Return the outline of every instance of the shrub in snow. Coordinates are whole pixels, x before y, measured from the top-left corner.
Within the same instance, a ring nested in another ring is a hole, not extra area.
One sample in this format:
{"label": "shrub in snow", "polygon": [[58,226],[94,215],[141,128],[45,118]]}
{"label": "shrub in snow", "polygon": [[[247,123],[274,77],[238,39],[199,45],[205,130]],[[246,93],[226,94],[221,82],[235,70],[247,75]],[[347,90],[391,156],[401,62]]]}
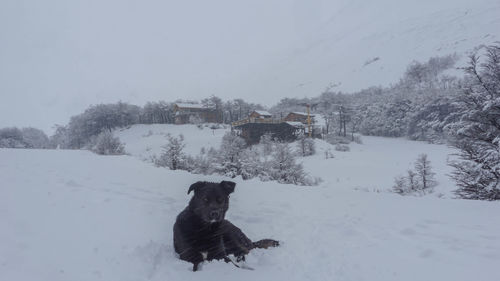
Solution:
{"label": "shrub in snow", "polygon": [[325,159],[335,158],[334,157],[333,152],[332,152],[330,148],[329,148],[325,150]]}
{"label": "shrub in snow", "polygon": [[267,174],[265,162],[262,161],[258,150],[249,148],[245,150],[241,156],[241,175],[244,180],[249,179],[256,177],[260,177],[264,180],[269,178]]}
{"label": "shrub in snow", "polygon": [[339,144],[348,144],[352,141],[347,137],[345,137],[334,134],[329,134],[325,136],[325,141],[327,141],[329,143],[334,145]]}
{"label": "shrub in snow", "polygon": [[185,164],[186,157],[183,151],[184,147],[185,147],[184,138],[182,134],[177,137],[173,137],[169,134],[167,134],[168,143],[162,147],[163,151],[159,158],[155,159],[155,163],[157,166],[170,168],[172,170],[182,169],[186,169]]}
{"label": "shrub in snow", "polygon": [[458,98],[459,111],[456,117],[456,121],[446,127],[453,138],[452,144],[461,151],[458,154],[462,161],[453,161],[449,163],[454,169],[451,176],[456,182],[458,186],[456,193],[460,198],[486,200],[500,200],[500,44],[485,48],[485,61],[481,64],[476,53],[470,57],[469,65],[466,69],[465,85]]}
{"label": "shrub in snow", "polygon": [[101,155],[119,155],[124,154],[124,146],[120,141],[118,137],[114,137],[112,133],[107,131],[101,133],[97,136],[93,142],[93,144],[90,149],[94,152]]}
{"label": "shrub in snow", "polygon": [[24,128],[20,129],[16,127],[12,127],[10,128],[6,128],[0,129],[0,148],[30,148],[43,149],[50,148],[51,146],[49,139],[45,133],[41,130],[34,128]]}
{"label": "shrub in snow", "polygon": [[352,137],[352,141],[358,144],[362,144],[363,143],[360,135],[353,135]]}
{"label": "shrub in snow", "polygon": [[401,176],[397,176],[394,180],[393,192],[403,195],[408,194],[410,190],[408,189],[408,185],[405,177]]}
{"label": "shrub in snow", "polygon": [[414,164],[414,170],[408,170],[406,176],[399,176],[394,179],[395,183],[393,187],[393,192],[403,195],[410,194],[424,194],[432,192],[437,183],[434,179],[435,173],[431,171],[431,166],[426,154],[420,154],[415,163]]}
{"label": "shrub in snow", "polygon": [[258,146],[262,148],[262,153],[263,151],[264,155],[269,155],[273,152],[273,148],[275,143],[274,139],[272,135],[268,133],[265,134],[260,137],[259,145]]}
{"label": "shrub in snow", "polygon": [[337,144],[336,146],[335,144],[335,150],[338,151],[345,152],[350,151],[350,149],[348,145],[341,144]]}
{"label": "shrub in snow", "polygon": [[290,183],[300,185],[311,185],[314,183],[307,176],[303,169],[302,165],[297,163],[293,152],[290,147],[288,143],[277,143],[275,146],[275,150],[269,163],[269,173],[270,179],[275,180],[281,183]]}
{"label": "shrub in snow", "polygon": [[298,150],[298,154],[304,157],[309,156],[315,154],[315,143],[313,139],[311,138],[306,137],[305,135],[302,135],[298,137],[297,146]]}
{"label": "shrub in snow", "polygon": [[241,170],[241,157],[244,150],[246,146],[246,142],[240,137],[230,132],[229,132],[224,135],[222,139],[220,151],[218,157],[218,167],[219,173],[231,177],[235,177],[240,174]]}
{"label": "shrub in snow", "polygon": [[22,131],[17,128],[13,127],[11,128],[6,128],[0,129],[0,148],[26,148],[27,144],[24,141]]}

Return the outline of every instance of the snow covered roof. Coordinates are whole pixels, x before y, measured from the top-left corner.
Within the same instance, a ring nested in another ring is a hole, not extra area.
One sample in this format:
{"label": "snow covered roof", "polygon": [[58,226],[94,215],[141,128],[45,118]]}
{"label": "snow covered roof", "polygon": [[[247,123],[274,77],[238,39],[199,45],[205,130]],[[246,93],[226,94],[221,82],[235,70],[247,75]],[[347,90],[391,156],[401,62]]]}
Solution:
{"label": "snow covered roof", "polygon": [[201,104],[197,104],[183,103],[175,103],[175,105],[176,105],[180,108],[187,108],[204,109],[209,109]]}
{"label": "snow covered roof", "polygon": [[[305,112],[291,112],[291,113],[299,115],[307,116],[307,113]],[[313,117],[316,115],[311,113],[310,112],[310,116]]]}
{"label": "snow covered roof", "polygon": [[272,114],[267,111],[255,110],[254,112],[258,113],[260,115],[268,116],[272,116]]}
{"label": "snow covered roof", "polygon": [[288,121],[284,122],[294,127],[304,127],[304,124],[300,122],[299,122]]}

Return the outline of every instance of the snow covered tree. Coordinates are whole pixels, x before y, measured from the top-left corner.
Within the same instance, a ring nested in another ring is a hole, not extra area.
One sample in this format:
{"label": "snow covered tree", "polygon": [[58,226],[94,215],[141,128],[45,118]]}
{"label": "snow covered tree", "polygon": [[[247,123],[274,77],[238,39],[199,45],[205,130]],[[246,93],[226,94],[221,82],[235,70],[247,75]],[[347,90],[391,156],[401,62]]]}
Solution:
{"label": "snow covered tree", "polygon": [[25,148],[28,146],[27,145],[23,138],[23,134],[21,130],[16,127],[8,127],[10,128],[6,128],[0,129],[0,148]]}
{"label": "snow covered tree", "polygon": [[261,157],[257,149],[248,148],[244,150],[241,156],[241,170],[240,174],[244,180],[253,178],[259,176],[263,178],[267,178],[267,172],[266,174],[265,164],[261,161]]}
{"label": "snow covered tree", "polygon": [[393,192],[398,193],[396,194],[404,195],[409,193],[409,186],[407,182],[407,178],[406,178],[403,176],[399,176],[394,179],[394,181],[395,183],[393,187]]}
{"label": "snow covered tree", "polygon": [[263,135],[262,135],[259,142],[259,146],[262,148],[264,155],[270,155],[273,151],[273,149],[275,142],[273,139],[272,135],[268,133],[267,133]]}
{"label": "snow covered tree", "polygon": [[281,183],[291,183],[299,185],[311,185],[311,182],[308,180],[301,164],[296,163],[295,157],[288,143],[277,143],[275,146],[275,151],[273,155],[272,159],[269,164],[270,168],[270,172],[269,173],[272,180],[275,180]]}
{"label": "snow covered tree", "polygon": [[414,192],[419,190],[420,189],[420,185],[418,181],[417,175],[414,171],[409,169],[407,172],[407,178],[408,186],[407,190],[410,192]]}
{"label": "snow covered tree", "polygon": [[432,192],[433,188],[437,183],[434,179],[435,172],[432,172],[430,161],[427,158],[427,154],[420,154],[414,164],[414,170],[409,169],[406,176],[399,176],[394,179],[395,183],[393,187],[393,192],[403,195],[410,194],[424,194]]}
{"label": "snow covered tree", "polygon": [[431,165],[429,160],[428,159],[426,154],[420,154],[417,159],[415,163],[415,169],[417,176],[418,174],[419,181],[421,185],[420,189],[424,192],[426,192],[430,190],[434,187],[436,183],[434,178],[435,174],[431,169]]}
{"label": "snow covered tree", "polygon": [[54,125],[55,131],[51,137],[50,135],[50,145],[52,148],[56,148],[65,149],[69,148],[69,143],[70,139],[69,136],[69,132],[67,126],[57,125],[58,124]]}
{"label": "snow covered tree", "polygon": [[220,158],[218,162],[220,166],[218,168],[222,174],[231,177],[235,177],[240,174],[241,170],[241,161],[240,157],[242,153],[246,146],[246,142],[240,137],[230,132],[228,132],[223,136],[221,144],[218,158]]}
{"label": "snow covered tree", "polygon": [[166,136],[169,142],[161,148],[163,148],[163,152],[160,156],[155,162],[157,166],[166,167],[172,170],[183,169],[183,165],[185,161],[186,157],[183,151],[185,145],[184,141],[184,137],[182,134],[177,137],[174,137],[169,134]]}
{"label": "snow covered tree", "polygon": [[24,142],[26,143],[28,148],[32,148],[43,149],[49,148],[50,146],[49,138],[47,136],[42,130],[30,127],[28,128],[24,128],[21,130],[22,132]]}
{"label": "snow covered tree", "polygon": [[458,196],[468,199],[491,200],[500,200],[500,45],[493,45],[484,48],[484,58],[482,62],[477,54],[471,55],[469,65],[465,70],[467,74],[463,88],[458,98],[457,104],[460,108],[458,115],[458,121],[447,126],[449,131],[454,137],[452,144],[461,151],[458,154],[462,161],[452,161],[450,164],[454,169],[451,177],[455,180],[459,188],[455,191]]}
{"label": "snow covered tree", "polygon": [[91,148],[92,151],[98,154],[103,155],[119,155],[124,154],[124,147],[117,136],[115,138],[111,132],[105,131],[100,134],[95,138],[95,142]]}
{"label": "snow covered tree", "polygon": [[24,148],[45,149],[50,148],[50,144],[49,139],[43,131],[39,129],[29,127],[20,129],[16,127],[6,128],[0,129],[0,148]]}
{"label": "snow covered tree", "polygon": [[300,135],[297,142],[298,150],[299,154],[304,157],[307,156],[313,155],[315,152],[315,143],[313,139],[311,138],[309,138],[304,135]]}

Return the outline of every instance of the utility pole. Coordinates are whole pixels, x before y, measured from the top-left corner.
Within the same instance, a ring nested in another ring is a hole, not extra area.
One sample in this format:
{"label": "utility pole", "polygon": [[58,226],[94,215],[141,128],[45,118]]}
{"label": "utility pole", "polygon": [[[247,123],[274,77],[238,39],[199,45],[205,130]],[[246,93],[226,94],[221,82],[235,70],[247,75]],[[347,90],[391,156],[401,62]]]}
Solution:
{"label": "utility pole", "polygon": [[308,132],[309,138],[313,137],[312,136],[311,124],[310,111],[310,104],[306,104],[307,112],[307,116]]}

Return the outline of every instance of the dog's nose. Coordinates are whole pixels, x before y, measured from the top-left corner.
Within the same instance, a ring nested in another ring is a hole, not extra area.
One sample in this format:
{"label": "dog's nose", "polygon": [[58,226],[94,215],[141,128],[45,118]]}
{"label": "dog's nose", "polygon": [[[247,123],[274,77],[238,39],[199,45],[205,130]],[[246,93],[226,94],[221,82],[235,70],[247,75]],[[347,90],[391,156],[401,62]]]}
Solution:
{"label": "dog's nose", "polygon": [[213,211],[211,212],[210,213],[210,219],[218,219],[219,217],[219,212],[217,211]]}

